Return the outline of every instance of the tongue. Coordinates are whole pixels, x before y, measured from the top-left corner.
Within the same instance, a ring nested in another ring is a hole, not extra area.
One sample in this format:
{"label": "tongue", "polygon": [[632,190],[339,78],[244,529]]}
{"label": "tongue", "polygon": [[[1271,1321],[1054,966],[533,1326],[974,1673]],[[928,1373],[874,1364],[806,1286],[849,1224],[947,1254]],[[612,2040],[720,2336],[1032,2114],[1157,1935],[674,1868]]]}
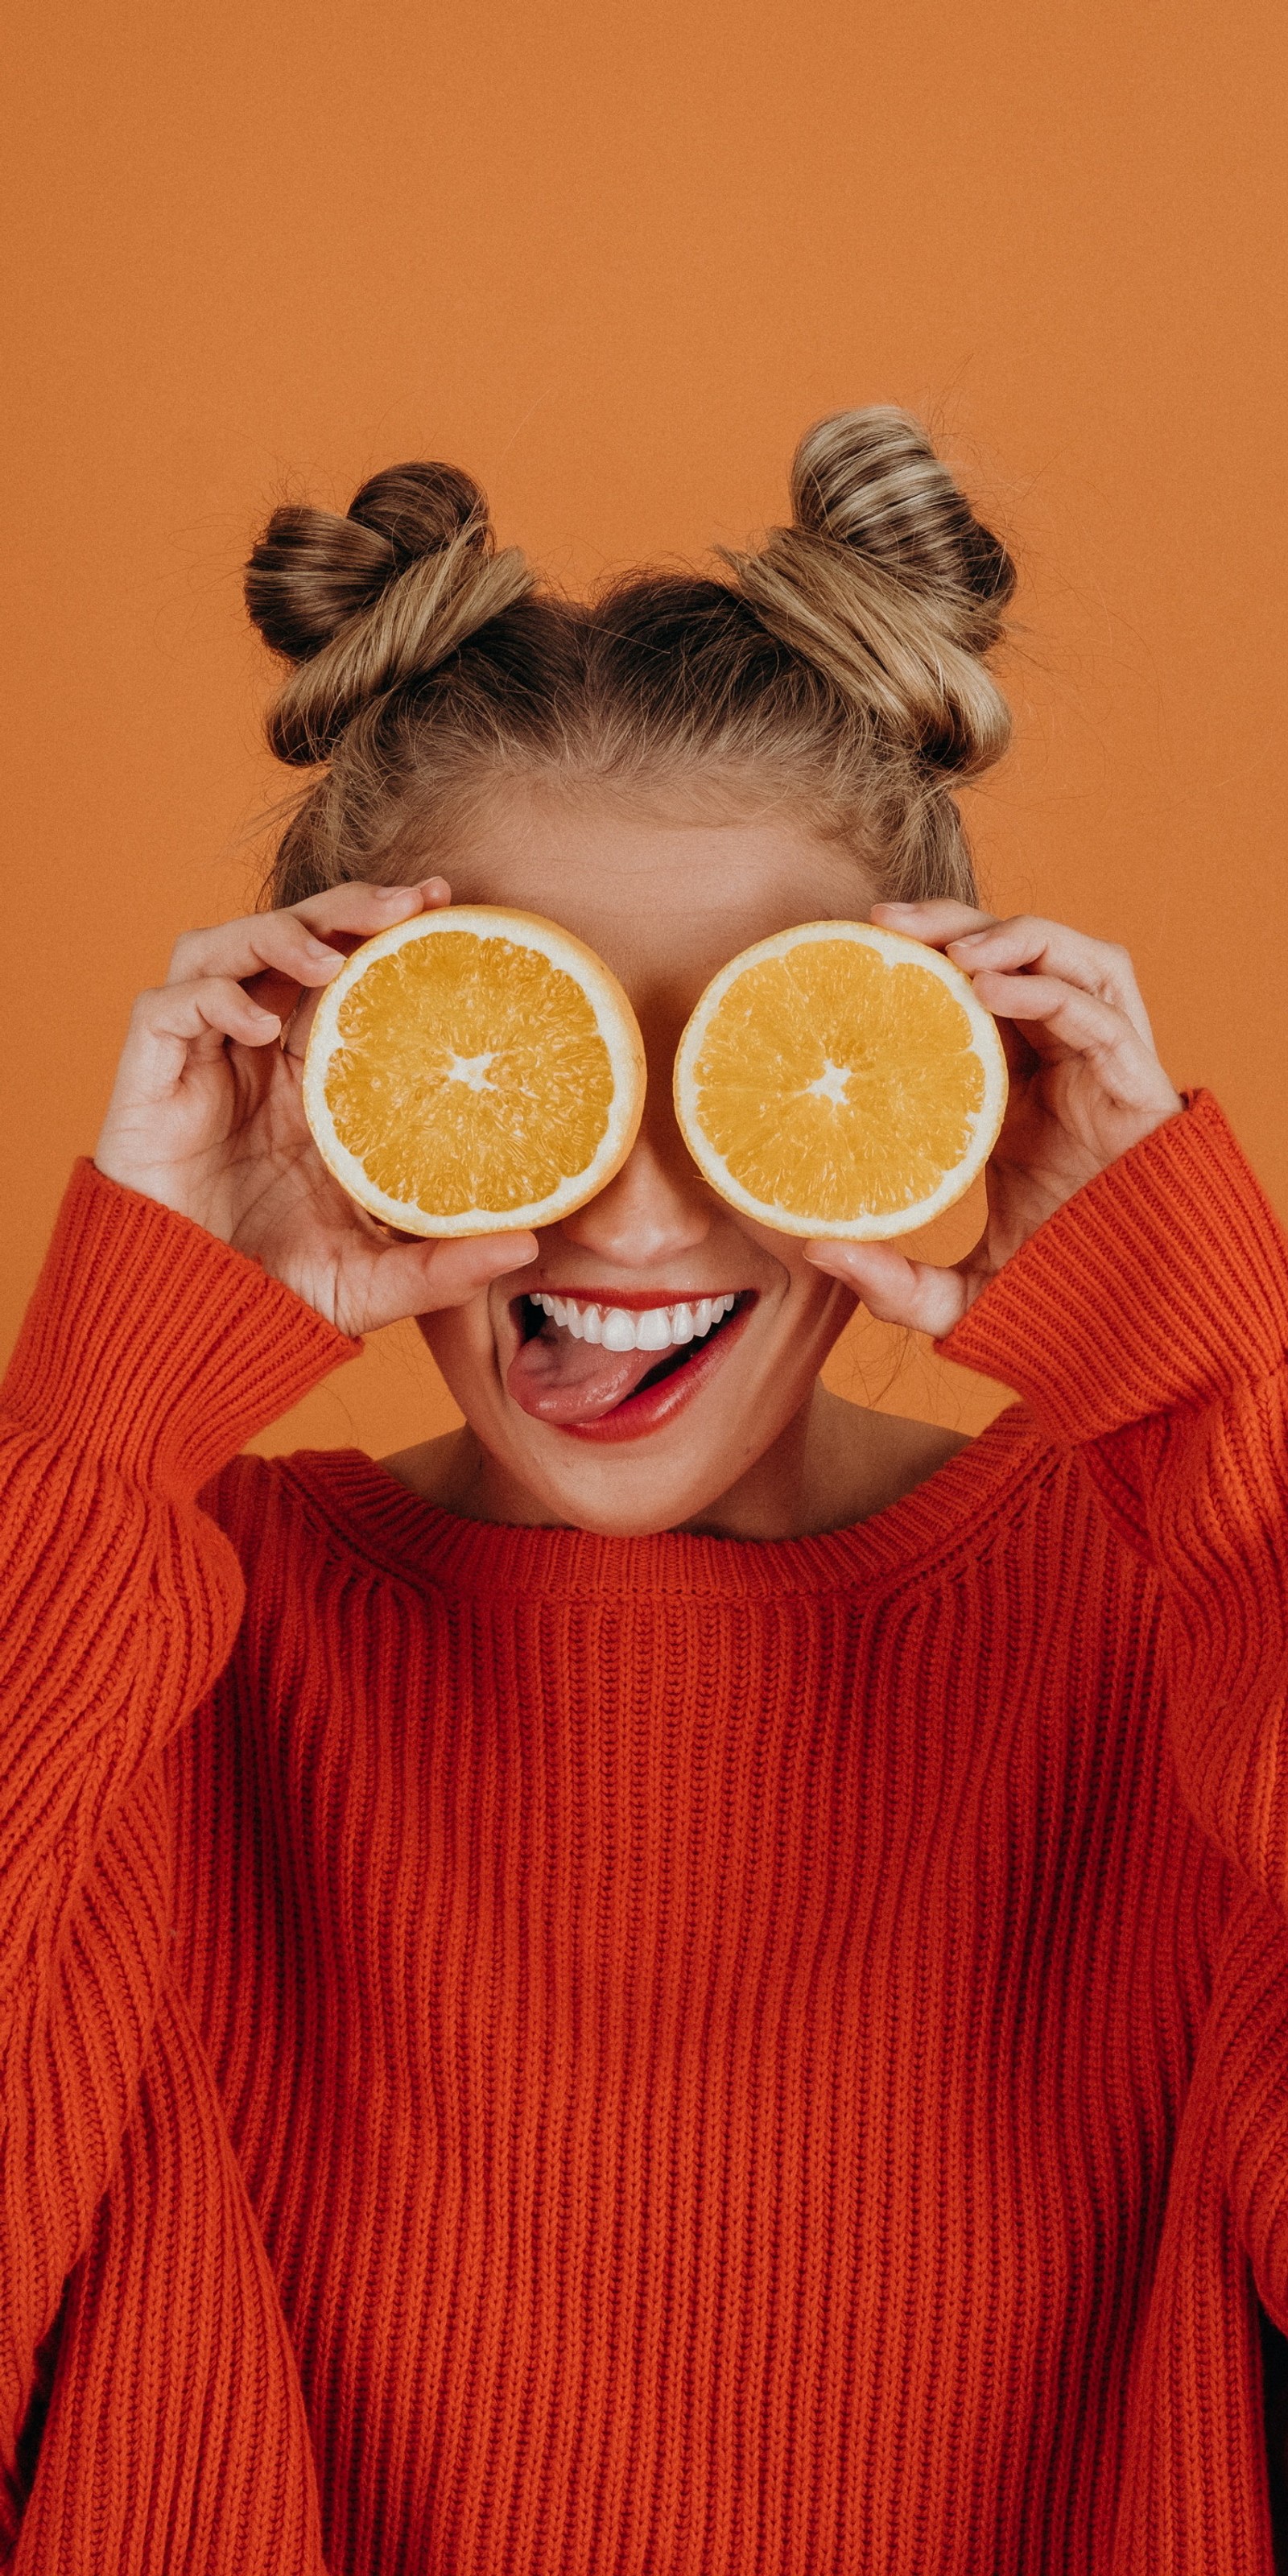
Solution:
{"label": "tongue", "polygon": [[511,1363],[507,1377],[508,1392],[517,1404],[533,1418],[554,1422],[594,1421],[629,1396],[663,1355],[648,1351],[614,1353],[576,1338],[548,1321],[540,1333],[523,1344]]}

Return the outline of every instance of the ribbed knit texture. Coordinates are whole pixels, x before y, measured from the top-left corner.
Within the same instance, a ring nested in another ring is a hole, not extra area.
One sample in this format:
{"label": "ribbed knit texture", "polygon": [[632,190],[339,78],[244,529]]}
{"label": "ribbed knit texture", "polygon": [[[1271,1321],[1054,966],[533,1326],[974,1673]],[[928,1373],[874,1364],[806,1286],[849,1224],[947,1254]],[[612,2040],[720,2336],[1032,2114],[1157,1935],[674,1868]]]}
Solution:
{"label": "ribbed knit texture", "polygon": [[354,1346],[200,1229],[79,1168],[6,1391],[3,1656],[10,1673],[0,1854],[0,2562],[32,2576],[810,2576],[1270,2576],[1256,2299],[1288,2330],[1287,1246],[1216,1103],[1203,1092],[1042,1227],[942,1347],[1025,1398],[905,1500],[848,1533],[775,1545],[498,1528],[429,1509],[358,1453],[222,1462]]}

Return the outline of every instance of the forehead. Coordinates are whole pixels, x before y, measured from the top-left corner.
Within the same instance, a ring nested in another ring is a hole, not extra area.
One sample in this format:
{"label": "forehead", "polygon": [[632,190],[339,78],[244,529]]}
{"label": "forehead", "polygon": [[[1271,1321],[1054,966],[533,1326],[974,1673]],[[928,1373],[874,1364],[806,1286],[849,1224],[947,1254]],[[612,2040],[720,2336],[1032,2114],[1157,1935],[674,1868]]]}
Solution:
{"label": "forehead", "polygon": [[802,920],[865,918],[877,888],[856,855],[777,814],[697,819],[674,813],[626,811],[607,799],[548,799],[516,794],[487,807],[443,862],[456,900],[510,905],[552,918],[588,942],[638,999],[692,999],[718,967],[751,943]]}

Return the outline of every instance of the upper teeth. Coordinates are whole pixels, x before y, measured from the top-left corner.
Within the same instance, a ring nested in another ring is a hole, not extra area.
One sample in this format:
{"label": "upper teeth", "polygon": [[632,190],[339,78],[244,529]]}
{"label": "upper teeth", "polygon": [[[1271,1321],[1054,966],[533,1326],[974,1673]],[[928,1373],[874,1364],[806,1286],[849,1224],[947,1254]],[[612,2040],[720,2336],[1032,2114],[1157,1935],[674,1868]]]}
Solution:
{"label": "upper teeth", "polygon": [[703,1336],[735,1306],[735,1293],[637,1311],[582,1303],[543,1292],[533,1292],[530,1302],[574,1337],[619,1353],[634,1350],[662,1351]]}

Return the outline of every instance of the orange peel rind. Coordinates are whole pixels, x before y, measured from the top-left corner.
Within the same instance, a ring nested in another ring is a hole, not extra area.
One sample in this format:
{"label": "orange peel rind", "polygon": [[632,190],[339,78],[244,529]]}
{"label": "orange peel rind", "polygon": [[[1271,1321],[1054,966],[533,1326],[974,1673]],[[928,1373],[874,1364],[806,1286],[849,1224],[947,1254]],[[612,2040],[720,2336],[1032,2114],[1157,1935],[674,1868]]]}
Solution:
{"label": "orange peel rind", "polygon": [[896,1236],[925,1224],[964,1194],[988,1158],[1000,1129],[1009,1091],[1006,1059],[995,1019],[976,998],[969,979],[935,948],[870,923],[826,921],[797,925],[740,953],[708,983],[682,1035],[673,1071],[676,1114],[688,1147],[708,1183],[736,1210],[778,1231],[803,1237],[872,1240]]}
{"label": "orange peel rind", "polygon": [[359,946],[323,993],[309,1033],[303,1072],[303,1108],[322,1159],[351,1198],[400,1231],[426,1236],[462,1236],[551,1224],[597,1194],[623,1164],[639,1127],[645,1092],[644,1044],[626,993],[594,951],[552,921],[506,908],[462,905],[414,916]]}

